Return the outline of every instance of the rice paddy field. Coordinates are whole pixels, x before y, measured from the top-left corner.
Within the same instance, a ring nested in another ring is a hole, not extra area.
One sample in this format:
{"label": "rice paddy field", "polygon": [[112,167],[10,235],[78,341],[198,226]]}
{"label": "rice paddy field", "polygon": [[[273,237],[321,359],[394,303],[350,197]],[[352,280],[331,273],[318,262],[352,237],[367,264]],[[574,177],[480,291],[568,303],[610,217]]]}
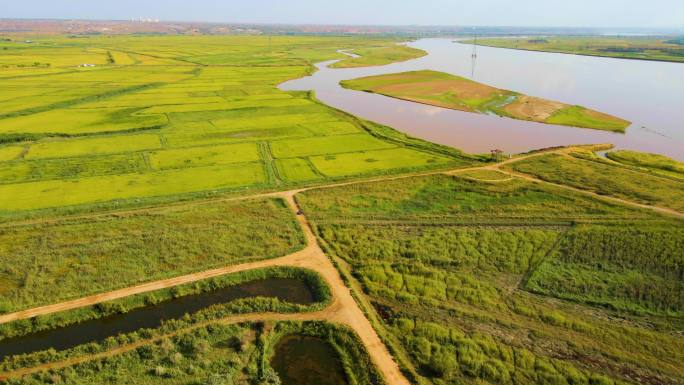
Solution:
{"label": "rice paddy field", "polygon": [[623,119],[580,106],[572,106],[567,104],[496,88],[461,77],[436,71],[424,70],[403,73],[373,76],[342,81],[341,85],[346,88],[380,94],[396,98],[457,110],[502,116],[522,120],[527,120],[542,123],[624,132],[631,123]]}
{"label": "rice paddy field", "polygon": [[413,384],[677,384],[684,381],[682,323],[682,264],[684,260],[681,229],[682,221],[594,198],[568,190],[515,178],[499,178],[491,172],[464,172],[457,176],[437,175],[306,191],[297,195],[306,215],[311,218],[321,243],[348,280],[381,336]]}
{"label": "rice paddy field", "polygon": [[405,170],[470,164],[474,159],[432,150],[429,145],[417,148],[387,135],[375,126],[318,103],[312,94],[280,91],[277,84],[311,73],[313,63],[328,59],[347,59],[337,49],[368,50],[365,65],[404,60],[408,49],[389,39],[355,38],[224,36],[82,36],[32,38],[28,44],[18,37],[0,43],[0,212],[6,213],[196,193],[271,189],[277,187]]}

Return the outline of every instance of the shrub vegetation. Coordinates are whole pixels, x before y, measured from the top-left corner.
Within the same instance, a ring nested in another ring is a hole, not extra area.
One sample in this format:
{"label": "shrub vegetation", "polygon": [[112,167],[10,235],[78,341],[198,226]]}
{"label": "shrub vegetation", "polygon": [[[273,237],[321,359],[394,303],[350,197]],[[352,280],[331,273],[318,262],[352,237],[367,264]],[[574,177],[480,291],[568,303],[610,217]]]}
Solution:
{"label": "shrub vegetation", "polygon": [[613,196],[657,206],[667,207],[684,213],[684,181],[663,177],[609,164],[591,159],[584,159],[576,156],[571,157],[555,154],[550,154],[530,158],[507,166],[516,171],[533,175],[541,179],[555,183],[569,185],[581,189],[593,190],[600,194]]}
{"label": "shrub vegetation", "polygon": [[353,288],[360,288],[355,294],[408,377],[416,384],[627,384],[637,378],[649,383],[677,383],[682,381],[683,350],[681,301],[683,264],[681,221],[666,219],[645,211],[602,202],[577,193],[516,179],[493,182],[479,182],[467,177],[434,176],[412,178],[306,191],[297,196],[324,246]]}
{"label": "shrub vegetation", "polygon": [[114,214],[25,225],[17,225],[3,228],[0,234],[0,306],[4,312],[10,312],[128,286],[139,283],[217,267],[286,255],[304,246],[304,238],[290,208],[280,199],[216,202],[209,204],[188,204],[128,213],[123,215]]}

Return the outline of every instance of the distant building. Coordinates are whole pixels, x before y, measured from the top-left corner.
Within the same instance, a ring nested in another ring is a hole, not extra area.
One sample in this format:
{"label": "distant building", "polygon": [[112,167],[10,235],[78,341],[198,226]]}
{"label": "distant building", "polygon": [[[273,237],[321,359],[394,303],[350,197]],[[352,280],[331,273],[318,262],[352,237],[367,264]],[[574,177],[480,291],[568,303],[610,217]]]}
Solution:
{"label": "distant building", "polygon": [[79,65],[81,66],[79,67],[93,67],[97,66],[95,64],[84,63]]}

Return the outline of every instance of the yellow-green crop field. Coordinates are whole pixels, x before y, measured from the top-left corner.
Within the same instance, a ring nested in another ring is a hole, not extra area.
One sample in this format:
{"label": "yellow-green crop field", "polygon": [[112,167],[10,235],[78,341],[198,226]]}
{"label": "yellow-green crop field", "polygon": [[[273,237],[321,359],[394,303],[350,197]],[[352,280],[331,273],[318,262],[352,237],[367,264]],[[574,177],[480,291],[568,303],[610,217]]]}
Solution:
{"label": "yellow-green crop field", "polygon": [[395,132],[355,118],[321,104],[309,93],[280,91],[279,83],[310,74],[315,62],[342,58],[341,65],[358,66],[359,62],[336,51],[342,49],[354,49],[364,53],[366,65],[381,64],[423,54],[398,45],[393,39],[336,37],[183,36],[128,36],[32,37],[30,44],[18,39],[0,42],[0,212],[9,212],[218,191],[267,190],[299,184],[399,171],[470,164],[474,160],[455,152],[449,155],[426,144],[419,146]]}

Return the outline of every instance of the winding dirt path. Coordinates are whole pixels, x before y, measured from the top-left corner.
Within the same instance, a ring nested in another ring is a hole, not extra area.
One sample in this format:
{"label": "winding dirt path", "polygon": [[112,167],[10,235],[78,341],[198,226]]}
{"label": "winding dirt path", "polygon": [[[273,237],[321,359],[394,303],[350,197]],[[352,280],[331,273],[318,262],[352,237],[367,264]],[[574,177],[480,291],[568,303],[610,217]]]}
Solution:
{"label": "winding dirt path", "polygon": [[[313,189],[330,188],[356,184],[441,174],[454,175],[471,170],[494,170],[533,182],[551,185],[591,196],[598,199],[652,210],[684,219],[684,213],[665,208],[646,205],[618,198],[601,195],[594,192],[545,181],[526,174],[500,169],[504,165],[551,153],[566,153],[573,148],[560,148],[519,156],[496,164],[445,171],[435,171],[365,179],[304,188],[287,191],[258,194],[249,196],[220,198],[195,202],[183,202],[172,206],[206,204],[218,201],[240,200],[276,197],[285,199],[295,214],[307,241],[307,246],[300,251],[278,258],[224,267],[142,284],[63,302],[20,311],[0,316],[0,324],[92,305],[129,296],[176,286],[227,274],[266,267],[289,266],[311,269],[321,275],[331,288],[332,296],[330,305],[321,311],[295,314],[263,313],[237,315],[196,325],[176,332],[178,334],[213,323],[237,323],[251,321],[323,320],[347,325],[357,333],[375,364],[389,385],[410,385],[409,381],[404,377],[395,361],[343,281],[337,269],[323,252],[306,218],[301,212],[295,198],[297,193]],[[126,352],[170,335],[141,341],[105,352],[64,361],[51,363],[0,374],[0,379],[18,377],[45,370],[61,368]],[[156,207],[67,217],[67,219],[94,217],[109,215],[125,215],[132,213],[164,209],[164,207]],[[0,225],[0,227],[61,221],[65,218],[40,220],[30,220]]]}
{"label": "winding dirt path", "polygon": [[[390,385],[409,385],[408,380],[404,377],[395,361],[352,296],[350,290],[344,283],[339,273],[330,260],[323,252],[305,216],[296,214],[300,209],[294,198],[295,190],[272,195],[284,198],[295,214],[307,241],[307,246],[302,250],[283,257],[221,268],[143,284],[55,304],[35,308],[0,316],[0,324],[13,321],[92,305],[137,294],[171,287],[231,273],[267,267],[282,266],[291,266],[309,269],[315,271],[322,276],[331,289],[332,297],[330,305],[319,312],[287,314],[269,313],[238,315],[218,320],[209,321],[174,333],[177,334],[213,323],[233,323],[270,320],[276,321],[297,320],[323,320],[347,325],[357,333],[376,366]],[[4,378],[19,377],[45,370],[61,368],[83,362],[99,359],[133,350],[141,346],[169,336],[162,336],[128,345],[105,352],[69,360],[41,365],[0,374],[0,380]]]}

